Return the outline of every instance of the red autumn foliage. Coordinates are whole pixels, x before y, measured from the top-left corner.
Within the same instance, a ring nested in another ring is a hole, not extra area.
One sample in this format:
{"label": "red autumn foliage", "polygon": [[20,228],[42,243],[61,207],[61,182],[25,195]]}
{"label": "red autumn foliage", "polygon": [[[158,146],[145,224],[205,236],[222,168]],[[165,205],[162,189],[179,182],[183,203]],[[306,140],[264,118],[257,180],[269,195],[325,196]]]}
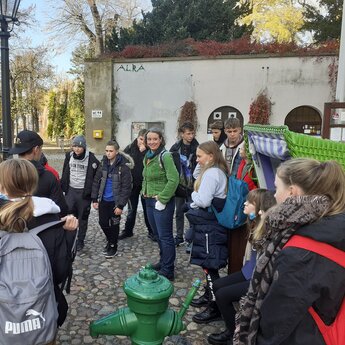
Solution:
{"label": "red autumn foliage", "polygon": [[308,56],[311,55],[338,54],[339,50],[339,40],[331,40],[315,45],[301,47],[293,43],[285,44],[271,43],[267,44],[263,44],[252,42],[249,37],[244,37],[227,42],[205,41],[196,41],[192,38],[175,42],[156,45],[152,46],[138,45],[133,45],[125,47],[121,52],[113,52],[105,54],[105,56],[116,58],[146,58],[169,57],[179,57],[198,56],[213,57],[227,55],[248,55],[263,54],[286,55]]}
{"label": "red autumn foliage", "polygon": [[271,114],[271,108],[272,104],[270,100],[266,94],[266,92],[262,91],[264,92],[259,93],[256,99],[251,103],[249,113],[249,123],[256,124],[269,124],[269,118]]}

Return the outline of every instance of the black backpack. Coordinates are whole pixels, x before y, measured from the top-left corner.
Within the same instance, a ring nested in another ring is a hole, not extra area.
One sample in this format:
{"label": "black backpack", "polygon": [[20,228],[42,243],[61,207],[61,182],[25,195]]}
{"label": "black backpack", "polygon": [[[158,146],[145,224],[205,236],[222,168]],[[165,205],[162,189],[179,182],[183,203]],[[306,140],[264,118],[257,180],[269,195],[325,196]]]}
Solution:
{"label": "black backpack", "polygon": [[163,156],[166,154],[170,154],[172,157],[176,168],[179,174],[179,183],[176,189],[175,194],[176,197],[186,198],[185,199],[189,198],[193,190],[193,181],[192,170],[190,167],[190,163],[187,157],[175,151],[171,152],[164,150],[159,154],[159,159],[160,167],[164,169]]}

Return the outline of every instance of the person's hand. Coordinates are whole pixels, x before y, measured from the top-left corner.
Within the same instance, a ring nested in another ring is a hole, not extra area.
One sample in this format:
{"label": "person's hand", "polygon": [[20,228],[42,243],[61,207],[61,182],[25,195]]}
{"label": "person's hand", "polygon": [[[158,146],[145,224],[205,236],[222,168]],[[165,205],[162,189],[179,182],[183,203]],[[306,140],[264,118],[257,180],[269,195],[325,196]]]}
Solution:
{"label": "person's hand", "polygon": [[95,210],[98,210],[99,206],[99,203],[97,202],[93,202],[92,205]]}
{"label": "person's hand", "polygon": [[65,224],[63,226],[64,229],[68,231],[75,231],[77,229],[78,225],[78,220],[75,216],[71,215],[68,215],[60,219],[63,221],[65,221]]}
{"label": "person's hand", "polygon": [[114,211],[114,213],[116,216],[120,216],[122,213],[122,209],[119,208],[115,208]]}
{"label": "person's hand", "polygon": [[166,207],[166,205],[162,203],[161,203],[158,199],[155,204],[155,209],[159,211],[161,211],[165,209]]}
{"label": "person's hand", "polygon": [[139,146],[138,147],[140,152],[142,152],[146,150],[146,146],[143,144],[139,144]]}

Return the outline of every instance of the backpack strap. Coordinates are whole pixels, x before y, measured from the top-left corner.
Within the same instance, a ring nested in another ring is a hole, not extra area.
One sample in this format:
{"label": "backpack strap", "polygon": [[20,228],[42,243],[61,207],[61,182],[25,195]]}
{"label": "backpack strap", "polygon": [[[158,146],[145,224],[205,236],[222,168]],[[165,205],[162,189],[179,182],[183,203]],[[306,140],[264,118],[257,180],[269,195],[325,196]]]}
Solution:
{"label": "backpack strap", "polygon": [[160,168],[165,170],[163,159],[164,154],[168,152],[167,150],[162,150],[159,154],[159,162]]}
{"label": "backpack strap", "polygon": [[36,227],[29,230],[29,232],[37,235],[41,232],[49,228],[59,224],[64,224],[64,221],[58,220],[59,221],[54,221],[46,223]]}
{"label": "backpack strap", "polygon": [[[46,223],[36,227],[29,230],[30,233],[38,235],[41,232],[55,225],[64,223],[64,221],[58,220],[59,221],[54,221]],[[0,230],[0,238],[11,234],[11,232]]]}
{"label": "backpack strap", "polygon": [[314,240],[313,239],[298,235],[293,235],[285,245],[284,248],[289,247],[296,247],[315,252],[320,255],[333,261],[339,265],[345,268],[345,252],[330,245],[325,243]]}
{"label": "backpack strap", "polygon": [[[300,248],[314,252],[332,261],[345,268],[345,252],[330,245],[325,243],[314,240],[313,239],[298,235],[293,235],[285,245],[284,248],[289,247],[295,247]],[[308,312],[310,313],[318,327],[323,336],[328,330],[332,325],[328,326],[323,321],[312,306],[308,308]],[[343,312],[345,312],[345,297],[339,310],[337,315],[342,315]],[[335,319],[336,321],[338,316]]]}

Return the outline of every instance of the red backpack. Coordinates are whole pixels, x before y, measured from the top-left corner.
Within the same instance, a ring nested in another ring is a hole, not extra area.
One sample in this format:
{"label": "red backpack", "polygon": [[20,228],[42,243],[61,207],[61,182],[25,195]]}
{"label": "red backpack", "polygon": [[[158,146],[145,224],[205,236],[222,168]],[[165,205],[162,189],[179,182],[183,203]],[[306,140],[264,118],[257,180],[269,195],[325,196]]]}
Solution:
{"label": "red backpack", "polygon": [[[315,321],[319,330],[323,337],[326,345],[345,345],[345,298],[343,298],[342,304],[333,323],[329,326],[324,323],[320,317],[315,311],[311,306],[308,310]],[[305,237],[297,235],[293,235],[284,247],[296,247],[308,250],[314,252],[331,260],[345,268],[345,252],[325,243],[321,242]]]}

